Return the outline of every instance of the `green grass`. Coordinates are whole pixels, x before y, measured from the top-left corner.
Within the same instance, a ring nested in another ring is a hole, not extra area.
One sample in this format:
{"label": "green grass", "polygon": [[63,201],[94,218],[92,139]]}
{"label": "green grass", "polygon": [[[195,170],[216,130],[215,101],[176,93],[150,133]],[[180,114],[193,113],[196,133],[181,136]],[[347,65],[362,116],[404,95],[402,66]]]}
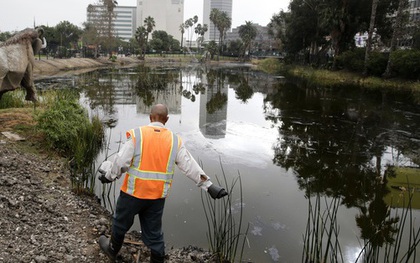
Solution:
{"label": "green grass", "polygon": [[394,89],[411,90],[420,103],[420,82],[410,81],[399,79],[391,79],[389,80],[371,76],[366,77],[358,73],[351,72],[344,70],[335,71],[323,69],[315,69],[309,66],[287,65],[275,59],[267,59],[252,62],[256,64],[258,69],[271,74],[283,74],[292,79],[301,80],[312,86],[339,86],[343,85],[347,86],[352,85],[356,85],[364,88],[377,89]]}
{"label": "green grass", "polygon": [[410,193],[414,196],[411,202],[411,207],[416,209],[420,209],[420,169],[416,168],[396,167],[392,169],[395,171],[395,176],[387,176],[388,183],[387,184],[390,192],[385,198],[385,202],[390,205],[394,207],[403,207],[408,204],[403,200],[408,200]]}

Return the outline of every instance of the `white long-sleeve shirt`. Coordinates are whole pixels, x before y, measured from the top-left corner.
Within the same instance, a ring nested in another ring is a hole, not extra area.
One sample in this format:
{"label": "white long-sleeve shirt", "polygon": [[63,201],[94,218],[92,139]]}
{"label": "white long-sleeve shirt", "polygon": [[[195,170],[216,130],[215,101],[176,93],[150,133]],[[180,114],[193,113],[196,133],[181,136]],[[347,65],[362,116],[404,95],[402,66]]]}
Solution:
{"label": "white long-sleeve shirt", "polygon": [[[175,162],[179,169],[189,178],[196,183],[196,185],[206,191],[212,184],[209,177],[207,176],[195,160],[190,153],[185,147],[181,140],[181,144],[176,156]],[[108,180],[113,181],[118,178],[128,170],[130,166],[133,157],[135,145],[131,138],[125,142],[123,146],[113,159],[113,161],[106,161],[101,165],[100,170],[106,172],[105,176]],[[162,123],[158,122],[153,122],[148,125],[152,126],[164,128],[165,127]]]}

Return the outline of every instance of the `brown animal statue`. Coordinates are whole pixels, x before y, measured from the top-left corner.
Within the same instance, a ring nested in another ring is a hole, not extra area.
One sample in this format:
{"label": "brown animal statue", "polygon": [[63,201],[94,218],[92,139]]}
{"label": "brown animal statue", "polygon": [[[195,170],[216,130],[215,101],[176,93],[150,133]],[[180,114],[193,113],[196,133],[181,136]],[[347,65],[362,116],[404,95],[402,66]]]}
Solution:
{"label": "brown animal statue", "polygon": [[0,100],[4,93],[22,87],[26,89],[26,95],[25,99],[30,101],[37,102],[35,91],[33,72],[34,63],[35,61],[34,54],[38,53],[40,49],[46,47],[46,42],[43,36],[44,32],[42,28],[32,29],[28,28],[21,31],[3,43],[0,43]]}

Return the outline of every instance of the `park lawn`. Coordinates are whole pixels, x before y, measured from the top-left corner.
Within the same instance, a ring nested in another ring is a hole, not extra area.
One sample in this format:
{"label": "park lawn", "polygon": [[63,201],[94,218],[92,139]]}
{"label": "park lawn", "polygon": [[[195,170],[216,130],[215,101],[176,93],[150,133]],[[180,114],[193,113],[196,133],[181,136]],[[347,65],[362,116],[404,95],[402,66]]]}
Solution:
{"label": "park lawn", "polygon": [[388,183],[387,185],[391,192],[385,197],[385,202],[393,207],[407,207],[410,195],[412,193],[412,200],[411,207],[414,209],[420,209],[420,169],[417,168],[399,167],[395,168],[396,176],[395,178],[387,177]]}

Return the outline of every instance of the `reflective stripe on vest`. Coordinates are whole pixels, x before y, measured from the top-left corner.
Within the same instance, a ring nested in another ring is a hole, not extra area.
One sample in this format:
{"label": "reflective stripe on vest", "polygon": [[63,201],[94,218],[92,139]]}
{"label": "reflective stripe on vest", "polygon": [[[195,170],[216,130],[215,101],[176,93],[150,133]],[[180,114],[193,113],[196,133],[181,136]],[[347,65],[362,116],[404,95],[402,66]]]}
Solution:
{"label": "reflective stripe on vest", "polygon": [[144,126],[139,128],[133,129],[127,132],[127,136],[133,138],[134,148],[134,155],[129,169],[126,174],[121,190],[135,197],[145,199],[157,199],[166,197],[171,186],[174,170],[175,160],[179,145],[178,137],[166,128],[150,126]]}

